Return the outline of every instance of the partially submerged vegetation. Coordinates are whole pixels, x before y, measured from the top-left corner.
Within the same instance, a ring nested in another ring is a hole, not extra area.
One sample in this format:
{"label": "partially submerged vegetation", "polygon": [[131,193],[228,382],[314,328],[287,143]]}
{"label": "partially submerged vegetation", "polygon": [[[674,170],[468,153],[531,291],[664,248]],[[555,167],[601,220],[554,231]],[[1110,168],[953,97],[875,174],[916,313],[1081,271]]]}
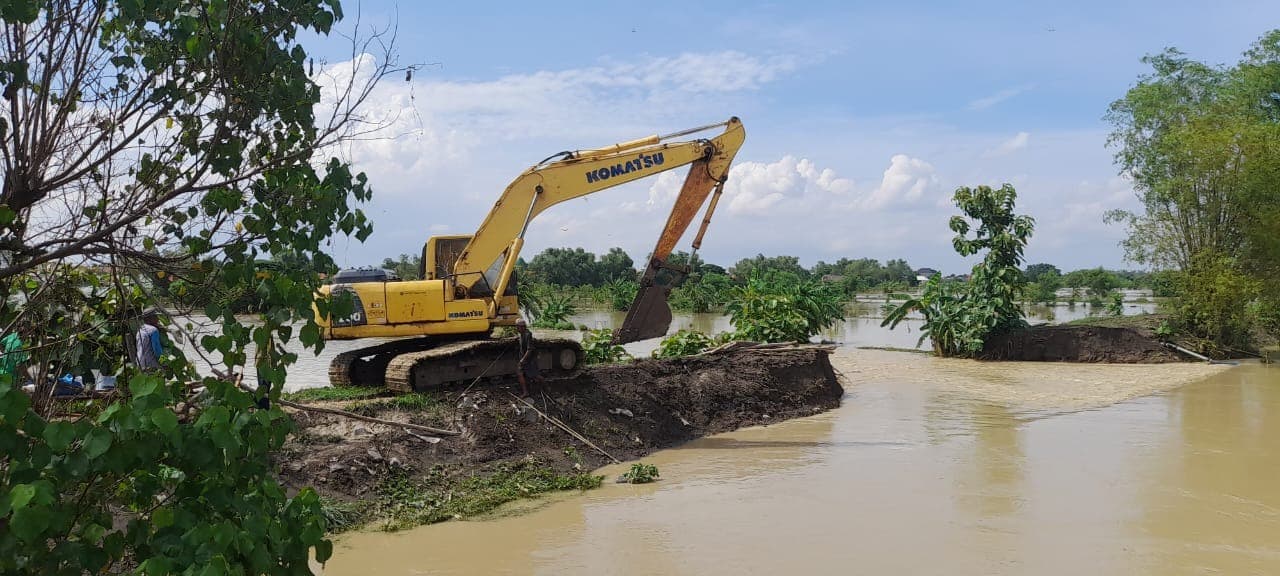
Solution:
{"label": "partially submerged vegetation", "polygon": [[534,458],[499,464],[493,471],[456,479],[445,474],[443,467],[435,468],[424,475],[412,476],[403,471],[394,472],[379,480],[370,498],[348,501],[327,499],[323,501],[326,517],[331,519],[330,530],[335,533],[360,528],[370,528],[393,531],[450,520],[475,518],[493,511],[503,505],[520,499],[537,497],[550,492],[593,489],[601,485],[605,477],[580,471],[560,472]]}
{"label": "partially submerged vegetation", "polygon": [[640,463],[634,463],[630,469],[618,478],[618,483],[641,484],[650,483],[655,481],[661,476],[658,469],[655,465]]}
{"label": "partially submerged vegetation", "polygon": [[[1020,268],[1026,244],[1034,228],[1034,221],[1029,217],[1014,214],[1016,192],[1012,186],[1006,185],[997,190],[983,185],[973,189],[963,187],[955,191],[954,200],[965,216],[954,216],[950,222],[950,229],[956,233],[953,243],[959,255],[970,256],[985,251],[982,261],[973,267],[970,283],[958,286],[943,283],[938,275],[932,276],[919,297],[911,298],[890,310],[882,325],[896,327],[912,312],[919,312],[924,318],[920,343],[927,337],[932,341],[935,353],[944,356],[974,356],[982,350],[985,342],[990,337],[1026,327],[1023,310],[1019,304],[1019,295],[1025,282]],[[967,234],[972,230],[976,231],[972,239]]]}

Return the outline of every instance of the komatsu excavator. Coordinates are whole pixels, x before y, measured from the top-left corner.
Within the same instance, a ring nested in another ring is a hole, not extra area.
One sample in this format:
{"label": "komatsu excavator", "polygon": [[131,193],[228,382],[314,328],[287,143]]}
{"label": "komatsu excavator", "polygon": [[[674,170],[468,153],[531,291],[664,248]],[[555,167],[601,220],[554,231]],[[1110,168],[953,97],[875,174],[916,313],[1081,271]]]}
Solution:
{"label": "komatsu excavator", "polygon": [[[337,281],[321,289],[322,295],[349,294],[355,308],[347,316],[331,318],[315,310],[325,340],[391,339],[379,344],[338,354],[330,364],[330,380],[333,385],[381,385],[398,392],[420,391],[486,377],[496,379],[514,376],[518,362],[510,340],[491,338],[494,327],[515,325],[520,308],[514,269],[532,219],[554,205],[688,165],[690,169],[640,280],[640,289],[621,327],[613,334],[614,343],[622,344],[665,335],[672,319],[667,300],[671,287],[657,282],[659,270],[668,269],[677,276],[688,271],[667,264],[667,258],[705,204],[706,210],[692,247],[697,252],[722,192],[733,158],[745,140],[745,128],[736,116],[724,122],[663,135],[655,135],[602,148],[558,153],[525,171],[506,188],[473,235],[431,236],[422,249],[420,281]],[[573,340],[539,339],[539,365],[544,374],[554,377],[575,373],[584,358],[581,346]],[[719,129],[719,133],[706,138],[678,140],[683,137]]]}

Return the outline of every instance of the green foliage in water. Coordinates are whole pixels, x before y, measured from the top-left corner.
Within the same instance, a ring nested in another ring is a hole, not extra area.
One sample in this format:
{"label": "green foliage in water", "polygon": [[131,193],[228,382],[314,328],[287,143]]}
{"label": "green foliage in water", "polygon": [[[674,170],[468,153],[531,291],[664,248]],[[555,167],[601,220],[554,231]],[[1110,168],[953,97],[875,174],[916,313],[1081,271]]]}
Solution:
{"label": "green foliage in water", "polygon": [[712,338],[695,330],[682,329],[662,340],[658,348],[654,351],[653,356],[657,358],[668,358],[686,356],[700,353],[710,348],[714,345]]}
{"label": "green foliage in water", "polygon": [[533,327],[563,330],[574,330],[574,325],[569,321],[569,317],[577,313],[577,308],[571,295],[553,292],[544,292],[536,298],[539,304],[539,308],[532,324]]}
{"label": "green foliage in water", "polygon": [[562,474],[533,458],[512,463],[502,463],[490,474],[459,479],[449,478],[441,468],[421,478],[411,478],[403,474],[388,476],[377,487],[375,499],[365,505],[365,512],[360,520],[351,522],[348,526],[378,521],[382,530],[393,531],[454,519],[470,518],[492,511],[502,505],[523,498],[532,498],[555,491],[586,490],[599,487],[605,477],[579,472]]}
{"label": "green foliage in water", "polygon": [[844,297],[836,288],[819,280],[803,279],[785,271],[750,276],[745,285],[732,288],[726,308],[735,329],[735,339],[762,342],[803,342],[844,318]]}
{"label": "green foliage in water", "polygon": [[607,295],[608,302],[612,309],[616,311],[627,311],[633,302],[638,292],[639,285],[635,280],[618,278],[604,285],[604,289]]}
{"label": "green foliage in water", "polygon": [[982,261],[973,267],[970,282],[960,285],[945,284],[937,274],[932,277],[919,295],[890,310],[881,326],[895,327],[914,311],[925,317],[920,342],[931,337],[935,353],[944,356],[971,356],[979,352],[988,337],[1001,332],[1025,327],[1024,312],[1017,303],[1025,281],[1020,267],[1026,245],[1034,229],[1034,219],[1014,213],[1017,192],[1008,184],[998,189],[983,186],[957,189],[953,198],[963,215],[951,218],[950,227],[954,233],[953,246],[961,256],[971,256],[985,251]]}
{"label": "green foliage in water", "polygon": [[641,484],[650,483],[659,478],[659,471],[657,467],[653,465],[640,463],[636,463],[631,466],[630,470],[621,475],[618,479],[619,483]]}
{"label": "green foliage in water", "polygon": [[707,313],[724,307],[730,295],[733,283],[729,276],[718,273],[694,273],[680,286],[673,290],[669,299],[672,309],[696,313]]}
{"label": "green foliage in water", "polygon": [[1056,268],[1052,270],[1043,271],[1035,276],[1036,280],[1028,283],[1025,292],[1027,300],[1034,303],[1054,304],[1057,299],[1057,290],[1062,287],[1062,277],[1057,273]]}
{"label": "green foliage in water", "polygon": [[1122,316],[1124,309],[1124,302],[1122,293],[1117,291],[1112,293],[1110,302],[1108,303],[1107,308],[1108,313],[1113,316]]}
{"label": "green foliage in water", "polygon": [[613,335],[612,329],[598,329],[586,333],[582,342],[586,364],[608,364],[621,362],[630,356],[622,346],[611,342]]}

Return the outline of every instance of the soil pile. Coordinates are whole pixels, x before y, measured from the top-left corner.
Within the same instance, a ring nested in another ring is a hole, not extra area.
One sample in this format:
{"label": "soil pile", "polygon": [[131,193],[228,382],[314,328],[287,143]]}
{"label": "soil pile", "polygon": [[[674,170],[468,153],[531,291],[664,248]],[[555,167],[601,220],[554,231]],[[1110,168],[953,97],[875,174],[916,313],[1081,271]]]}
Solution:
{"label": "soil pile", "polygon": [[1161,345],[1158,341],[1131,328],[1073,325],[1044,325],[1004,334],[988,340],[979,356],[983,360],[1077,362],[1102,363],[1162,363],[1187,361],[1183,357]]}
{"label": "soil pile", "polygon": [[[818,413],[838,406],[843,392],[825,349],[803,347],[763,350],[742,350],[669,360],[643,360],[628,364],[589,368],[573,378],[548,382],[529,400],[538,410],[557,418],[619,460],[629,460],[706,435]],[[417,397],[411,405],[401,397],[327,404],[369,416],[461,431],[460,436],[434,436],[397,427],[355,421],[334,415],[294,412],[299,430],[279,457],[282,482],[292,488],[312,485],[324,496],[347,501],[372,498],[386,478],[394,476],[441,485],[492,472],[502,465],[533,460],[558,472],[585,471],[611,462],[607,458],[553,425],[509,394],[517,388],[506,386]]]}

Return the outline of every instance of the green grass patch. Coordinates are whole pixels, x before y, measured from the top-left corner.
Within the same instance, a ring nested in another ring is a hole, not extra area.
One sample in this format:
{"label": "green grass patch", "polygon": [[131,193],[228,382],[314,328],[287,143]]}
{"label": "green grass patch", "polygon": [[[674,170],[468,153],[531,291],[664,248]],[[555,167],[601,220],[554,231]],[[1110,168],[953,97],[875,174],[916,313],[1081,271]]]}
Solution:
{"label": "green grass patch", "polygon": [[354,528],[360,524],[368,506],[366,501],[345,501],[330,499],[322,496],[320,500],[322,514],[325,518],[327,531],[335,534]]}
{"label": "green grass patch", "polygon": [[367,521],[377,521],[380,530],[395,531],[457,518],[475,517],[493,511],[502,505],[519,499],[534,498],[547,493],[572,490],[585,490],[600,487],[604,477],[580,472],[562,474],[534,459],[527,459],[519,462],[501,464],[493,473],[456,480],[445,479],[442,471],[438,469],[424,479],[412,478],[402,475],[388,477],[381,482],[376,491],[376,499],[365,507]]}
{"label": "green grass patch", "polygon": [[1077,319],[1066,323],[1070,325],[1128,328],[1151,331],[1156,330],[1163,321],[1169,320],[1169,316],[1161,314],[1141,314],[1128,316],[1094,316]]}
{"label": "green grass patch", "polygon": [[439,416],[449,411],[450,407],[441,394],[437,393],[411,393],[357,402],[346,408],[351,412],[366,416],[377,417],[378,413],[390,410],[394,410],[418,413],[427,416]]}
{"label": "green grass patch", "polygon": [[347,401],[365,399],[385,395],[387,390],[381,387],[331,386],[326,387],[310,388],[294,392],[281,394],[282,399],[298,403],[330,401]]}

